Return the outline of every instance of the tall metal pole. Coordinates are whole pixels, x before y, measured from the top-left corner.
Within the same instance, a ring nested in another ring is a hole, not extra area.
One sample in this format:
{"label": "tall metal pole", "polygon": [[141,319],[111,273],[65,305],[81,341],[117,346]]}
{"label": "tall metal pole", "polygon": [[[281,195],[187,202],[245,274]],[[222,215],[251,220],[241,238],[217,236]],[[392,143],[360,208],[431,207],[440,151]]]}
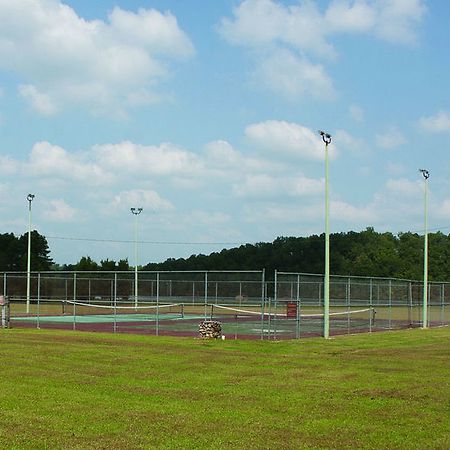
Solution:
{"label": "tall metal pole", "polygon": [[29,203],[28,207],[29,213],[28,236],[28,240],[27,263],[27,282],[26,305],[26,313],[28,314],[30,311],[30,295],[31,261],[31,237],[32,207],[31,209],[33,199],[36,196],[32,194],[28,194],[27,199],[28,203]]}
{"label": "tall metal pole", "polygon": [[332,141],[331,135],[320,130],[319,132],[325,145],[325,260],[324,293],[324,327],[323,334],[325,339],[329,339],[329,327],[330,305],[330,250],[329,239],[330,235],[329,224],[329,169],[328,146]]}
{"label": "tall metal pole", "polygon": [[143,208],[131,208],[131,212],[135,217],[135,224],[134,231],[135,237],[134,241],[135,245],[134,244],[135,256],[135,277],[134,292],[135,304],[135,308],[137,308],[138,304],[138,215],[142,212]]}
{"label": "tall metal pole", "polygon": [[428,185],[429,171],[424,169],[418,169],[422,174],[424,178],[424,261],[423,265],[424,269],[423,276],[423,294],[422,327],[424,329],[428,327]]}

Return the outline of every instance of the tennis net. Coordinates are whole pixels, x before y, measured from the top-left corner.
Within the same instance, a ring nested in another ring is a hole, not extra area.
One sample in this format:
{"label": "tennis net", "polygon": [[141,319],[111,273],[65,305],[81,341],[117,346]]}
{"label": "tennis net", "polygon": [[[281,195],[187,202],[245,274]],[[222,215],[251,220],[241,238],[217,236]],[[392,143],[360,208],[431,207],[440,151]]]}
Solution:
{"label": "tennis net", "polygon": [[108,305],[85,303],[83,302],[63,301],[63,314],[66,316],[74,316],[89,321],[94,322],[98,321],[103,322],[108,320],[113,321],[120,321],[124,322],[131,321],[154,321],[160,318],[165,318],[184,317],[184,307],[182,303],[162,304],[148,304],[143,306],[125,305]]}

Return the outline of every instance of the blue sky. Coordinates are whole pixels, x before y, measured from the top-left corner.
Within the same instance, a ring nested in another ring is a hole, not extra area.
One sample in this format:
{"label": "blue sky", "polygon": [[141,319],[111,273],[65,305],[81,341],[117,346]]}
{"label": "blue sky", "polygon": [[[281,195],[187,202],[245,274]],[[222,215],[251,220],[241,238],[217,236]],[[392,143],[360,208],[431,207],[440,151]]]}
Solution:
{"label": "blue sky", "polygon": [[421,231],[423,227],[423,183],[418,168],[430,170],[429,227],[447,233],[450,229],[450,111],[449,2],[442,0],[329,0],[325,1],[271,0],[172,0],[122,0],[94,2],[85,0],[19,0],[0,2],[0,231],[21,234],[27,230],[27,193],[34,193],[33,226],[48,238],[55,262],[71,263],[88,254],[96,260],[128,258],[134,264],[132,242],[134,222],[129,207],[144,207],[139,221],[140,263],[215,251],[242,242],[272,241],[278,236],[305,236],[324,231],[324,150],[316,130],[324,129],[333,135],[330,166],[331,231],[361,230],[372,225],[377,231]]}

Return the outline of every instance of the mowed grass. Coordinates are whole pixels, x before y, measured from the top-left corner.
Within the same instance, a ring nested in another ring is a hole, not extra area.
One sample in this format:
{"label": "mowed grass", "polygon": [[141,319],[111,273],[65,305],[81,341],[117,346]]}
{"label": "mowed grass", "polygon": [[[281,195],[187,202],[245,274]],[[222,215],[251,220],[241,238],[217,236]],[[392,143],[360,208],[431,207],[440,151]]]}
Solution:
{"label": "mowed grass", "polygon": [[431,330],[413,330],[339,337],[328,341],[321,339],[273,342],[247,341],[203,341],[193,339],[16,329],[0,330],[1,377],[0,382],[0,448],[26,448],[132,449],[145,448],[209,449],[392,448],[450,448],[450,327]]}

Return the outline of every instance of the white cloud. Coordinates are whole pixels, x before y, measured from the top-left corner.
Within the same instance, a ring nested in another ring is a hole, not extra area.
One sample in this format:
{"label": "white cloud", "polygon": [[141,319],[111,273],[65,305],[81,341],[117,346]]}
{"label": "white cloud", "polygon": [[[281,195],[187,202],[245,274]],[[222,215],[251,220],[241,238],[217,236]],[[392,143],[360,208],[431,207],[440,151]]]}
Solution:
{"label": "white cloud", "polygon": [[377,11],[378,19],[375,25],[375,32],[377,36],[387,41],[403,44],[408,44],[415,43],[417,39],[417,35],[415,29],[416,25],[422,20],[427,10],[424,0],[377,0],[374,5]]}
{"label": "white cloud", "polygon": [[324,21],[325,21],[324,25],[328,31],[332,30],[332,32],[367,32],[373,28],[377,20],[375,8],[365,1],[351,2],[347,0],[336,0],[331,2],[325,13]]}
{"label": "white cloud", "polygon": [[[249,125],[244,132],[248,140],[258,148],[280,155],[289,155],[311,160],[324,160],[324,146],[317,132],[313,132],[309,128],[293,123],[272,120]],[[336,156],[336,150],[334,146],[330,146],[330,157]]]}
{"label": "white cloud", "polygon": [[277,162],[264,159],[257,155],[250,155],[244,154],[235,149],[228,141],[219,140],[208,143],[205,147],[205,157],[206,155],[205,165],[212,177],[224,177],[231,180],[241,180],[250,173],[280,172],[285,170],[285,164],[281,161]]}
{"label": "white cloud", "polygon": [[440,111],[433,116],[423,117],[419,120],[419,124],[422,129],[428,132],[433,133],[450,132],[450,115],[445,111]]}
{"label": "white cloud", "polygon": [[351,134],[344,130],[337,130],[334,134],[333,141],[339,148],[343,148],[347,150],[359,151],[364,148],[364,141],[351,135]]}
{"label": "white cloud", "polygon": [[48,115],[71,105],[82,105],[93,113],[122,114],[138,97],[149,102],[157,97],[156,84],[167,75],[169,68],[168,61],[191,56],[194,51],[191,41],[179,27],[176,18],[170,13],[141,9],[136,14],[116,7],[110,14],[107,21],[83,19],[70,7],[57,0],[16,0],[12,2],[0,1],[0,67],[18,74],[25,81],[19,89],[20,94],[41,114]]}
{"label": "white cloud", "polygon": [[322,193],[324,189],[324,181],[305,177],[304,176],[290,177],[283,176],[275,177],[268,174],[255,174],[246,176],[245,179],[237,183],[232,186],[234,194],[240,197],[247,197],[261,199],[265,199],[277,197],[306,197],[315,196]]}
{"label": "white cloud", "polygon": [[343,201],[333,200],[330,203],[330,218],[354,225],[356,223],[370,223],[377,219],[376,212],[370,206],[358,207],[355,206]]}
{"label": "white cloud", "polygon": [[135,175],[144,173],[157,175],[161,176],[166,175],[181,174],[187,177],[193,177],[203,169],[203,164],[196,154],[193,153],[169,143],[164,143],[158,146],[145,146],[133,143],[128,140],[118,144],[107,144],[94,146],[93,151],[93,155],[97,163],[102,167],[117,174]]}
{"label": "white cloud", "polygon": [[176,17],[167,12],[163,14],[156,10],[140,8],[137,13],[123,10],[116,6],[109,16],[111,29],[116,33],[119,33],[124,41],[134,46],[142,47],[146,48],[149,52],[164,55],[169,55],[180,58],[185,58],[191,56],[194,51],[193,45],[187,37],[185,33],[179,28]]}
{"label": "white cloud", "polygon": [[56,199],[50,200],[47,204],[47,208],[44,212],[45,217],[50,221],[59,222],[69,222],[73,220],[85,216],[81,212],[67,204],[63,199]]}
{"label": "white cloud", "polygon": [[318,58],[328,60],[337,58],[338,53],[330,39],[337,34],[362,34],[371,35],[390,42],[401,44],[410,44],[416,41],[416,29],[426,12],[425,0],[332,0],[323,13],[315,2],[303,0],[288,5],[276,0],[244,0],[234,8],[232,18],[223,18],[217,28],[221,36],[231,44],[251,50],[256,62],[256,77],[264,86],[284,95],[299,97],[308,92],[315,96],[327,96],[333,92],[331,80],[323,66],[313,60]]}
{"label": "white cloud", "polygon": [[282,95],[288,99],[293,99],[307,95],[323,99],[335,97],[335,92],[331,78],[327,74],[321,64],[314,64],[305,57],[299,56],[290,50],[284,49],[279,49],[261,58],[260,64],[255,73],[255,78],[259,84],[265,86],[273,91]]}
{"label": "white cloud", "polygon": [[61,147],[57,146],[45,141],[34,144],[32,149],[26,169],[32,174],[37,177],[42,178],[48,177],[52,178],[58,178],[64,180],[74,180],[92,185],[108,183],[112,181],[112,175],[107,174],[98,164],[89,160],[89,154],[85,153],[80,153],[76,154],[70,153]]}
{"label": "white cloud", "polygon": [[376,142],[379,147],[386,149],[391,149],[396,148],[407,143],[407,141],[403,134],[395,127],[392,127],[384,133],[376,135]]}
{"label": "white cloud", "polygon": [[279,2],[270,0],[245,0],[233,10],[234,20],[226,18],[222,19],[219,29],[220,34],[232,44],[253,48],[264,47],[273,43],[277,43],[291,47],[297,50],[308,51],[322,55],[333,56],[335,52],[332,46],[326,42],[323,29],[323,19],[315,4],[311,2],[304,2],[291,6],[285,6]]}
{"label": "white cloud", "polygon": [[121,210],[129,210],[130,207],[141,207],[149,213],[156,211],[166,211],[171,210],[174,208],[170,201],[162,198],[156,191],[140,189],[131,190],[123,191],[114,196],[112,201],[105,210],[112,210],[113,212]]}
{"label": "white cloud", "polygon": [[35,86],[29,85],[20,85],[19,88],[19,93],[25,100],[29,102],[33,109],[43,115],[49,116],[55,114],[57,110],[56,106],[53,102],[49,95],[39,92]]}

